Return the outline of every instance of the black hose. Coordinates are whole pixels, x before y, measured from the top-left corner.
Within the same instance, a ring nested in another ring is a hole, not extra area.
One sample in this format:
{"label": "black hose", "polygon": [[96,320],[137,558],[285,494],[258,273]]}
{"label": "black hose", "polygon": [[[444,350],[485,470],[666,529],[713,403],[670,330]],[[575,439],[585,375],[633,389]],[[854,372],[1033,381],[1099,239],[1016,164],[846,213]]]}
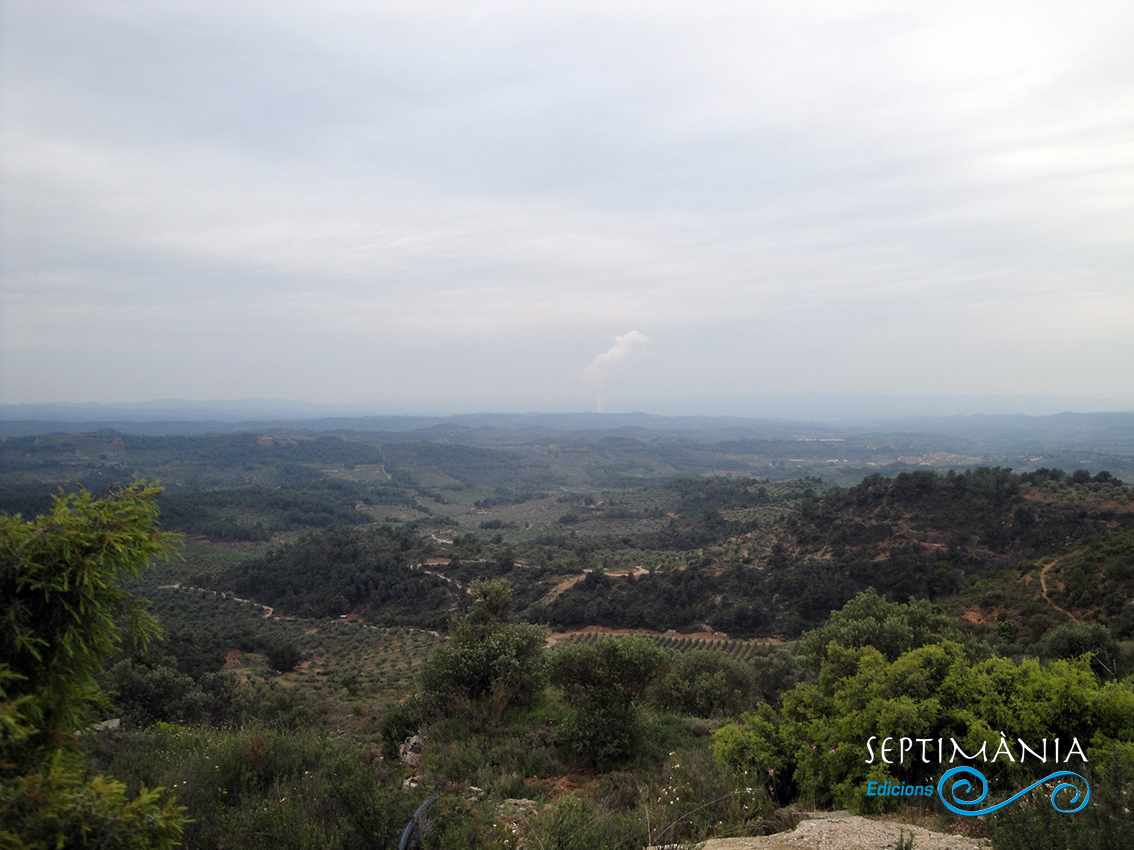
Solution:
{"label": "black hose", "polygon": [[415,836],[417,829],[420,825],[420,819],[429,807],[437,801],[438,797],[434,796],[429,798],[416,810],[411,821],[407,823],[398,846],[398,850],[409,850],[411,842]]}

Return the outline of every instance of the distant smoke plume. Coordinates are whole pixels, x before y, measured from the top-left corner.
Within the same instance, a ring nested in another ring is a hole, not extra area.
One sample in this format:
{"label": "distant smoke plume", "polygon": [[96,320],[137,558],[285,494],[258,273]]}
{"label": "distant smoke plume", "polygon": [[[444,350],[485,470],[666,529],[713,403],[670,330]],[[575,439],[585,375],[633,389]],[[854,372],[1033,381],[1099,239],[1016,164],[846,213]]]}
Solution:
{"label": "distant smoke plume", "polygon": [[585,368],[582,374],[583,380],[594,385],[598,392],[598,411],[602,413],[602,390],[604,382],[625,362],[649,343],[649,338],[637,331],[631,331],[615,337],[615,343],[610,349],[595,356],[594,360]]}

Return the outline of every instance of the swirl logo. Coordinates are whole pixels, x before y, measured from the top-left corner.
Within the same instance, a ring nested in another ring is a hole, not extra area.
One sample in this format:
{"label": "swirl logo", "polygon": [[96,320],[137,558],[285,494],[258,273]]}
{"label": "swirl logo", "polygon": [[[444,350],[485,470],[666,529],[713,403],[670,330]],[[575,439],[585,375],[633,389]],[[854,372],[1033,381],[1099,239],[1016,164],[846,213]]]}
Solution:
{"label": "swirl logo", "polygon": [[[1086,806],[1090,796],[1090,787],[1086,780],[1078,774],[1068,771],[1058,771],[1034,783],[1003,802],[985,809],[961,809],[956,804],[964,806],[979,806],[988,795],[988,784],[984,775],[973,767],[961,766],[950,770],[942,776],[937,787],[938,794],[945,806],[954,813],[965,816],[973,816],[989,814],[1014,802],[1038,787],[1062,777],[1072,777],[1082,783],[1082,790],[1073,782],[1060,782],[1051,792],[1051,804],[1056,811],[1067,814],[1078,812]],[[1065,789],[1074,793],[1068,804],[1073,808],[1062,808],[1057,801],[1057,795]],[[976,799],[964,799],[975,793],[972,781],[966,776],[974,776],[980,783],[980,792]],[[950,784],[950,780],[958,776],[962,776]]]}

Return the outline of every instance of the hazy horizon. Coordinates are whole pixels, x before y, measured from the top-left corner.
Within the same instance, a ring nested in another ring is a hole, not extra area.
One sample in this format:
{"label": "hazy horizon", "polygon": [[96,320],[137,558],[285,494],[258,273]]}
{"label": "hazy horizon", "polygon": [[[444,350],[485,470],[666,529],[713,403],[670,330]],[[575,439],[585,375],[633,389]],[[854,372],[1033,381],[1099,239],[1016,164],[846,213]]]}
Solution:
{"label": "hazy horizon", "polygon": [[[1092,402],[1132,406],[1134,346],[1134,4],[817,2],[806,4],[568,2],[284,2],[13,0],[0,9],[0,403],[280,398],[421,412],[555,410],[760,415],[759,411],[893,409],[996,413]],[[815,406],[790,396],[828,396]]]}
{"label": "hazy horizon", "polygon": [[[631,415],[717,419],[788,420],[823,422],[986,416],[1014,416],[1047,417],[1064,413],[1133,413],[1134,400],[1057,397],[908,396],[875,394],[782,393],[737,395],[708,400],[694,397],[676,398],[606,411],[611,417]],[[551,409],[485,409],[452,405],[429,408],[394,401],[338,404],[276,398],[218,399],[188,399],[168,398],[134,402],[51,402],[16,404],[0,403],[0,419],[59,419],[65,421],[128,419],[190,419],[214,418],[220,421],[271,419],[396,417],[451,418],[483,416],[517,416],[594,415],[597,411],[565,408]]]}

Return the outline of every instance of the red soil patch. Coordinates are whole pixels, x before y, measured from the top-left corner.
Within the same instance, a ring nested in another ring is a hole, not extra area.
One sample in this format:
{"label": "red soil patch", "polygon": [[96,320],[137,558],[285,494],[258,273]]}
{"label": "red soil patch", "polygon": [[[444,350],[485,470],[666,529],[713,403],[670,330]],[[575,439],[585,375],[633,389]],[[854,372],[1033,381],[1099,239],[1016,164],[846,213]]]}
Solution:
{"label": "red soil patch", "polygon": [[240,659],[244,654],[243,652],[237,649],[232,649],[225,655],[225,662],[221,670],[228,670],[235,669],[241,666]]}

